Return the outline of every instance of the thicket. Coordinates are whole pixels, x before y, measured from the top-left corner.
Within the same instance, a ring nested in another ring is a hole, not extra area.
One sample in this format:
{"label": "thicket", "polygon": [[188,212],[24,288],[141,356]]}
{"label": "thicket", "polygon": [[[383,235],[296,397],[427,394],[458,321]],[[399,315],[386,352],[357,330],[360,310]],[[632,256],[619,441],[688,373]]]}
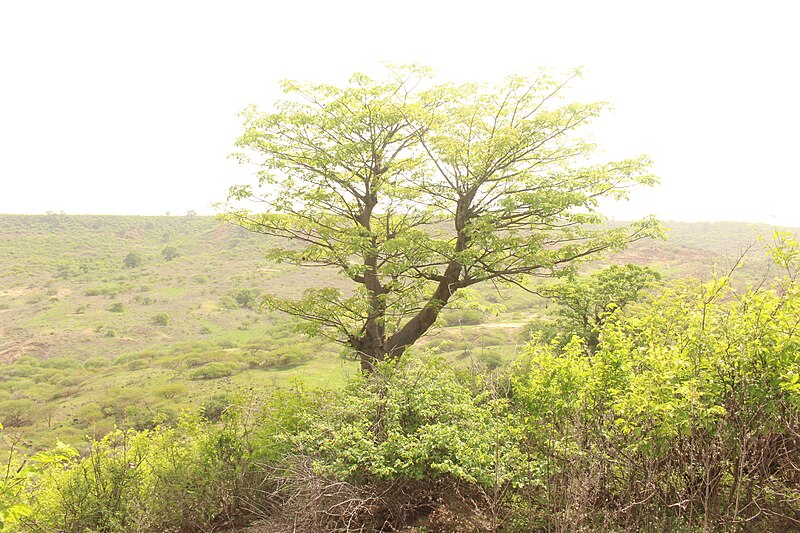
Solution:
{"label": "thicket", "polygon": [[295,383],[261,398],[217,398],[208,410],[220,423],[187,416],[178,425],[139,432],[113,432],[80,457],[65,453],[37,467],[20,483],[11,457],[6,470],[3,510],[22,503],[6,523],[14,531],[208,531],[257,520],[254,531],[359,531],[411,527],[457,531],[787,531],[800,529],[800,285],[795,278],[799,244],[788,238],[772,255],[788,276],[772,286],[737,291],[725,276],[707,283],[679,282],[661,286],[639,302],[613,309],[603,321],[596,349],[589,353],[577,335],[567,342],[534,340],[512,366],[496,371],[459,370],[434,353],[379,366],[375,375],[355,377],[343,390],[321,390]]}

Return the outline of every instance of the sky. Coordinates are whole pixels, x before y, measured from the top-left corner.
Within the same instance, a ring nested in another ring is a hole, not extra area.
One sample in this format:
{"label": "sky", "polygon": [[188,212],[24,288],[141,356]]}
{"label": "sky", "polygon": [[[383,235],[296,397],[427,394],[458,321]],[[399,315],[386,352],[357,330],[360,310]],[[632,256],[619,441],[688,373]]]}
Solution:
{"label": "sky", "polygon": [[574,88],[575,99],[610,101],[615,109],[596,125],[595,137],[609,159],[649,153],[662,182],[656,189],[635,191],[629,202],[606,206],[605,213],[620,221],[654,214],[663,220],[760,222],[780,226],[800,226],[800,172],[797,162],[800,116],[800,33],[796,28],[798,10],[791,1],[537,1],[456,2],[443,0],[363,1],[114,1],[0,1],[0,213],[137,214],[214,214],[213,203],[225,201],[229,186],[248,181],[253,171],[227,158],[242,127],[238,112],[252,102],[265,110],[282,95],[277,84],[282,79],[342,83],[355,71],[374,72],[383,62],[427,64],[437,70],[440,80],[499,82],[508,73],[535,73],[540,66],[565,71],[581,65],[586,71]]}

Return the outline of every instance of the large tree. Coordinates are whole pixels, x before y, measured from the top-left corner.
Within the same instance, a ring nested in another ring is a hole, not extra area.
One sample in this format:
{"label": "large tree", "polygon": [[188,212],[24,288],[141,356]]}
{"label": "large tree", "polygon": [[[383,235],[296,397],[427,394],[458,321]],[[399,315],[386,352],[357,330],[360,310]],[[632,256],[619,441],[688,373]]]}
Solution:
{"label": "large tree", "polygon": [[352,292],[326,287],[308,289],[300,299],[267,296],[267,305],[305,319],[308,332],[328,337],[349,347],[360,357],[362,369],[369,370],[377,360],[399,357],[432,326],[441,310],[463,289],[484,282],[522,283],[526,276],[554,276],[575,268],[577,262],[659,231],[657,223],[650,220],[624,227],[608,228],[597,209],[600,198],[625,198],[631,185],[653,185],[657,180],[648,172],[649,160],[644,156],[601,164],[589,164],[594,145],[575,133],[606,109],[605,103],[565,103],[561,95],[574,74],[559,80],[543,72],[534,77],[511,76],[491,90],[480,84],[435,84],[426,68],[392,68],[384,81],[356,73],[345,87],[287,81],[282,84],[287,97],[268,113],[251,106],[243,112],[245,132],[237,141],[239,159],[260,165],[258,186],[233,186],[225,212],[228,219],[251,230],[283,239],[286,245],[272,250],[271,259],[306,266],[334,267],[354,283]]}

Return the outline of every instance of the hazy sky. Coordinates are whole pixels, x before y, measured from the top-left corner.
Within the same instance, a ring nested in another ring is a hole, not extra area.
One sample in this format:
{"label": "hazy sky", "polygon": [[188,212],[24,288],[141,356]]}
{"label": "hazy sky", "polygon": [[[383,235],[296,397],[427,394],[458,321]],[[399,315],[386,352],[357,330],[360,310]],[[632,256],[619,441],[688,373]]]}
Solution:
{"label": "hazy sky", "polygon": [[241,128],[237,113],[251,102],[266,108],[280,96],[277,83],[281,78],[339,82],[355,71],[374,71],[382,62],[430,64],[445,79],[497,81],[509,72],[532,73],[540,66],[568,69],[582,64],[587,70],[576,91],[584,100],[609,100],[616,109],[601,121],[596,137],[611,157],[651,154],[663,183],[655,190],[636,193],[628,204],[607,209],[618,220],[653,213],[666,220],[736,220],[800,226],[800,174],[797,163],[800,116],[800,33],[795,2],[675,1],[499,1],[474,3],[430,0],[378,1],[136,1],[4,1],[0,2],[0,213],[42,213],[46,211],[123,214],[212,213],[211,203],[224,200],[229,186],[246,180],[251,172],[226,159]]}

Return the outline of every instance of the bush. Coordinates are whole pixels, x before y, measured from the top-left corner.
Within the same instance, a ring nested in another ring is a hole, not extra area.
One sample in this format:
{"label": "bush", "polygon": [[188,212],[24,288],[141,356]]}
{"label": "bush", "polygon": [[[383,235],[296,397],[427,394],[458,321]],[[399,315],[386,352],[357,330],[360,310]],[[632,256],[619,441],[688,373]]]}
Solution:
{"label": "bush", "polygon": [[110,306],[108,310],[115,313],[120,313],[124,312],[124,305],[120,302],[115,302]]}
{"label": "bush", "polygon": [[157,313],[151,317],[151,321],[154,325],[163,326],[167,326],[170,320],[169,315],[165,313]]}
{"label": "bush", "polygon": [[149,361],[145,359],[133,359],[128,361],[126,365],[127,369],[133,371],[144,369],[150,367]]}
{"label": "bush", "polygon": [[180,256],[176,248],[169,246],[171,247],[166,247],[162,249],[161,254],[165,261],[170,261]]}
{"label": "bush", "polygon": [[560,351],[553,345],[534,345],[514,382],[515,397],[528,413],[528,440],[548,465],[543,498],[533,503],[547,520],[542,528],[568,522],[577,529],[590,529],[602,522],[608,529],[731,530],[746,522],[752,530],[775,531],[793,529],[791,517],[800,513],[800,467],[784,458],[800,456],[800,382],[796,359],[800,343],[795,327],[800,311],[800,292],[795,284],[738,294],[725,278],[699,287],[691,282],[664,288],[662,294],[643,304],[628,306],[625,315],[603,325],[599,350],[590,356],[577,336]]}
{"label": "bush", "polygon": [[238,372],[238,368],[236,364],[230,363],[213,362],[207,364],[192,371],[189,375],[190,379],[216,379],[230,376]]}
{"label": "bush", "polygon": [[72,357],[63,356],[49,358],[40,364],[44,368],[64,370],[69,369],[76,369],[81,367],[80,363]]}
{"label": "bush", "polygon": [[131,251],[123,260],[123,267],[128,269],[137,268],[142,265],[142,261],[141,256],[137,253]]}
{"label": "bush", "polygon": [[137,433],[117,430],[92,444],[88,455],[82,458],[71,457],[67,463],[52,463],[42,473],[38,487],[32,498],[31,514],[21,522],[22,531],[101,531],[109,533],[120,533],[134,531],[214,531],[231,516],[246,514],[238,507],[247,503],[245,488],[254,493],[261,490],[263,478],[244,474],[252,469],[247,451],[234,427],[213,428],[195,419],[184,419],[178,428],[162,428]]}
{"label": "bush", "polygon": [[211,422],[216,422],[220,421],[223,415],[232,405],[228,395],[222,394],[217,394],[208,398],[204,403],[201,409],[202,416],[207,420]]}
{"label": "bush", "polygon": [[519,483],[526,475],[526,458],[519,451],[521,421],[516,419],[508,401],[490,387],[473,388],[469,379],[463,379],[442,359],[437,357],[410,358],[381,367],[378,378],[355,379],[329,418],[324,416],[303,440],[311,444],[307,452],[321,458],[329,475],[353,481],[366,479],[395,480],[434,480],[447,477],[478,484],[489,489],[502,489],[511,483]]}
{"label": "bush", "polygon": [[486,313],[476,309],[447,309],[442,313],[441,318],[442,324],[446,327],[469,325],[476,325],[481,324],[485,321]]}
{"label": "bush", "polygon": [[238,289],[227,292],[223,297],[221,301],[222,306],[228,309],[234,309],[239,308],[255,310],[259,308],[261,297],[261,292],[257,289]]}
{"label": "bush", "polygon": [[20,427],[30,425],[33,420],[33,416],[34,402],[28,399],[16,399],[14,400],[8,400],[0,402],[0,425],[7,427]]}
{"label": "bush", "polygon": [[89,370],[104,368],[110,366],[111,362],[108,358],[104,357],[96,356],[88,358],[83,364],[83,368]]}
{"label": "bush", "polygon": [[188,388],[184,384],[180,383],[168,383],[156,389],[156,394],[168,400],[174,399],[180,396],[183,396],[188,393]]}

